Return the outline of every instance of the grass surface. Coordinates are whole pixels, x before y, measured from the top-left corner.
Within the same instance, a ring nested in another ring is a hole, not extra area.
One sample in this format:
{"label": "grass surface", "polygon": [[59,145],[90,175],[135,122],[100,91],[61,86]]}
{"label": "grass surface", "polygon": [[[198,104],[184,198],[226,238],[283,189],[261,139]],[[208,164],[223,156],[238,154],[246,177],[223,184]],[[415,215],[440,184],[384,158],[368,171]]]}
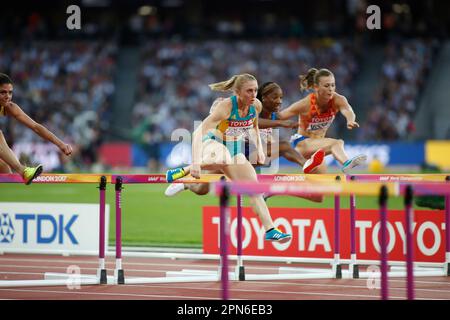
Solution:
{"label": "grass surface", "polygon": [[[122,194],[122,236],[124,245],[143,246],[171,246],[202,247],[202,207],[206,205],[218,205],[218,198],[212,195],[198,196],[188,191],[183,192],[174,197],[169,198],[164,196],[165,184],[143,185],[125,185]],[[0,184],[0,202],[39,202],[82,203],[99,204],[99,193],[97,187],[92,184],[70,184],[62,185],[40,184],[33,184],[29,186],[14,184]],[[326,197],[324,202],[320,204],[294,197],[279,196],[270,198],[268,202],[269,207],[290,207],[333,208],[335,200],[331,197]],[[109,234],[110,244],[114,244],[115,236],[115,193],[113,185],[108,185],[106,200],[110,207],[110,223]],[[358,197],[357,202],[357,207],[363,209],[374,209],[378,207],[377,197]],[[403,209],[403,200],[397,197],[389,199],[389,209]],[[348,208],[349,204],[348,197],[343,197],[341,201],[341,208]],[[233,206],[236,202],[233,197],[230,202]],[[248,206],[246,198],[243,205]]]}

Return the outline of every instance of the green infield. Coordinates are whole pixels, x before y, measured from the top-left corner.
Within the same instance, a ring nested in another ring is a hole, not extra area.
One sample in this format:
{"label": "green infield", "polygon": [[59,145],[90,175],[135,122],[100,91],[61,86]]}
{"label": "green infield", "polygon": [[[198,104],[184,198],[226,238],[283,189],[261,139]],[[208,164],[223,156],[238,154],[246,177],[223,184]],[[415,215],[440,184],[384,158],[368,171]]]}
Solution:
{"label": "green infield", "polygon": [[[198,196],[188,191],[183,192],[173,197],[164,197],[165,184],[136,185],[125,185],[122,194],[122,224],[123,244],[131,246],[159,246],[202,247],[202,206],[218,205],[218,198],[212,195]],[[33,184],[29,186],[13,184],[0,184],[0,202],[43,202],[66,203],[82,203],[99,204],[99,189],[94,184],[68,184],[64,185],[38,184]],[[293,207],[334,208],[334,197],[326,197],[323,203],[315,203],[295,197],[279,196],[270,198],[268,202],[269,207]],[[110,221],[109,236],[110,244],[114,245],[115,235],[115,193],[113,185],[108,185],[106,200],[110,207]],[[363,209],[378,209],[377,197],[358,197],[357,202],[357,207]],[[389,209],[403,209],[403,198],[389,198]],[[341,208],[349,208],[348,197],[343,197],[341,201]],[[235,205],[236,201],[233,197],[230,204]],[[248,205],[248,201],[244,198],[244,206]]]}

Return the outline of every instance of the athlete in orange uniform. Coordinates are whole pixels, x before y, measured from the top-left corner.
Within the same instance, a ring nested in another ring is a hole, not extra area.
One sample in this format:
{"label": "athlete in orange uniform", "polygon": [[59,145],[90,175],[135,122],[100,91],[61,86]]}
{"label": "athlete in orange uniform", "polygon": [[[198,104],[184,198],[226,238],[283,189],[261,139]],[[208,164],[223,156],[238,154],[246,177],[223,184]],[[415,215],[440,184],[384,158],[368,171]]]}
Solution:
{"label": "athlete in orange uniform", "polygon": [[[347,128],[351,130],[359,127],[359,123],[355,122],[356,116],[345,96],[338,94],[335,90],[335,78],[331,71],[324,69],[318,70],[312,67],[305,76],[300,76],[300,87],[302,91],[308,89],[314,89],[314,92],[283,110],[277,114],[277,118],[282,120],[290,118],[294,116],[299,116],[299,122],[298,133],[291,137],[291,142],[293,147],[306,158],[308,158],[319,149],[323,149],[327,155],[332,154],[337,161],[342,165],[342,172],[347,173],[353,168],[364,163],[367,158],[365,155],[358,155],[351,159],[347,155],[344,150],[344,141],[341,139],[326,138],[325,135],[335,118],[336,114],[340,111],[347,121]],[[317,174],[326,172],[326,167],[323,163],[317,170]]]}

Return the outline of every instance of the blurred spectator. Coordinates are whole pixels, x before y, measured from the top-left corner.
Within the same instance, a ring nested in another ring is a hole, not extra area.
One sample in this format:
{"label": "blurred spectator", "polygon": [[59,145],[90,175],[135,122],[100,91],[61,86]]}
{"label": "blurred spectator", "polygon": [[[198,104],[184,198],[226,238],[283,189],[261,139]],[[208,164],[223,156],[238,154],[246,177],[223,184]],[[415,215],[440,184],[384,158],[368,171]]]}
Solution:
{"label": "blurred spectator", "polygon": [[385,169],[383,164],[378,157],[379,156],[374,155],[374,156],[368,165],[368,169],[369,173],[374,174],[378,174],[384,172]]}

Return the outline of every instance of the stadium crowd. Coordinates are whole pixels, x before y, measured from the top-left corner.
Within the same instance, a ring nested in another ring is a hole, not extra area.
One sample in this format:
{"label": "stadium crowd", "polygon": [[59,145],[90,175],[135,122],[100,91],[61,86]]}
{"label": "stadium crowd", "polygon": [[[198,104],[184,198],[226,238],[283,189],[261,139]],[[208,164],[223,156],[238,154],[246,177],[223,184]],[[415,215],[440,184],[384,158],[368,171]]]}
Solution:
{"label": "stadium crowd", "polygon": [[359,137],[359,139],[372,141],[407,140],[410,138],[415,129],[413,121],[414,116],[417,111],[420,95],[432,66],[436,51],[439,44],[438,39],[426,40],[417,38],[408,40],[392,40],[385,46],[384,62],[381,67],[382,79],[374,95],[372,104],[369,108],[367,118],[361,129],[363,133]]}
{"label": "stadium crowd", "polygon": [[213,40],[200,42],[174,40],[149,42],[142,50],[142,61],[137,102],[133,110],[133,126],[138,126],[143,122],[152,123],[162,135],[163,140],[170,141],[171,134],[175,128],[193,129],[194,121],[204,118],[217,94],[209,89],[208,84],[224,79],[232,75],[246,72],[255,75],[261,85],[267,81],[275,81],[280,84],[284,91],[283,106],[287,106],[300,98],[302,94],[299,89],[299,75],[305,73],[311,66],[326,67],[334,71],[337,81],[337,90],[351,99],[351,84],[358,70],[358,56],[361,50],[348,40],[326,39],[304,42],[297,39],[285,40],[268,39],[264,41],[236,41],[230,42]]}
{"label": "stadium crowd", "polygon": [[[307,93],[300,93],[298,77],[312,67],[326,67],[333,71],[336,77],[337,91],[348,97],[351,103],[353,93],[352,87],[359,70],[362,48],[346,38],[340,39],[323,38],[315,40],[281,39],[227,41],[218,40],[196,41],[175,39],[148,41],[142,48],[136,102],[132,109],[132,123],[134,142],[147,147],[149,157],[157,161],[161,142],[171,142],[171,134],[177,127],[193,131],[194,121],[204,118],[217,94],[209,89],[207,85],[233,74],[247,72],[255,75],[261,84],[267,81],[277,81],[284,90],[283,107],[287,106]],[[32,117],[75,146],[74,161],[83,167],[97,162],[98,149],[109,129],[112,118],[111,107],[118,46],[116,42],[108,41],[95,42],[78,40],[62,42],[24,42],[19,45],[5,45],[0,50],[0,69],[12,77],[15,84],[14,100]],[[361,133],[356,139],[368,141],[407,139],[414,130],[413,117],[417,109],[418,98],[432,64],[437,43],[424,40],[413,39],[405,41],[390,41],[385,48],[385,58],[381,70],[383,79],[373,97],[373,103],[369,109],[366,121],[361,123]],[[6,131],[8,142],[32,145],[40,140],[35,135],[19,126],[10,125]],[[338,121],[329,132],[331,136],[339,136],[346,128],[339,116]]]}

